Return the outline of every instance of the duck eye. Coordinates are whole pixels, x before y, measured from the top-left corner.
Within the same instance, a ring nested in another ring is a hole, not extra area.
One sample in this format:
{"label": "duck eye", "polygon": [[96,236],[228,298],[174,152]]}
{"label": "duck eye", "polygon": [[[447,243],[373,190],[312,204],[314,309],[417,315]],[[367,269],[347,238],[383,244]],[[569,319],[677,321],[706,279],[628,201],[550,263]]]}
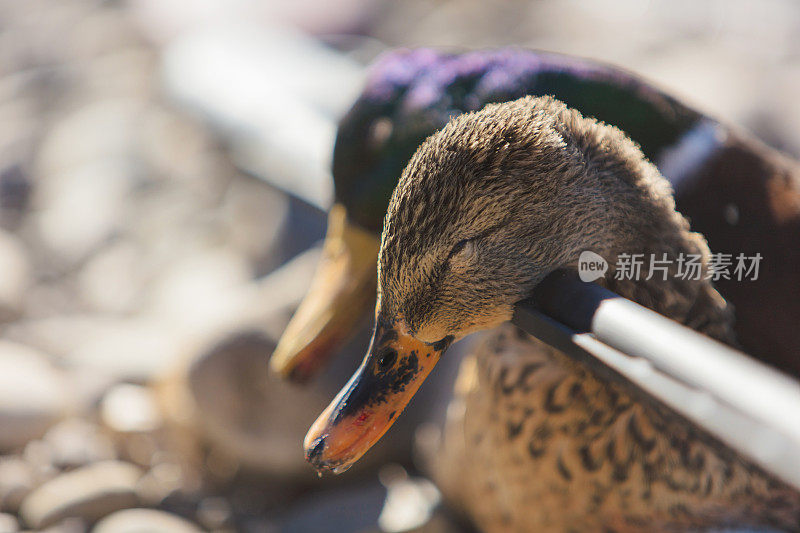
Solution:
{"label": "duck eye", "polygon": [[450,258],[460,254],[467,258],[473,255],[475,250],[475,246],[474,239],[465,239],[458,242],[452,249],[450,253]]}
{"label": "duck eye", "polygon": [[450,255],[452,256],[457,254],[463,250],[467,243],[467,239],[463,240],[462,240],[455,245],[451,251]]}
{"label": "duck eye", "polygon": [[391,348],[384,351],[380,356],[377,362],[378,370],[383,371],[393,365],[397,358],[397,351]]}

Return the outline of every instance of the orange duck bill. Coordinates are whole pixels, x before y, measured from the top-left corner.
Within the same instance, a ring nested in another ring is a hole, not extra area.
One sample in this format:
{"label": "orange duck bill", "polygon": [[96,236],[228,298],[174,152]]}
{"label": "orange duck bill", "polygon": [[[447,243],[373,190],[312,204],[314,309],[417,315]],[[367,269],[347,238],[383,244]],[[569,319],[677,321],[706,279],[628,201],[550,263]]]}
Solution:
{"label": "orange duck bill", "polygon": [[374,332],[368,353],[359,368],[344,388],[311,427],[304,440],[305,457],[319,472],[328,471],[340,473],[348,469],[378,441],[394,422],[407,405],[451,342],[451,336],[431,345],[420,341],[403,332],[404,328],[399,324],[383,324],[379,320]]}

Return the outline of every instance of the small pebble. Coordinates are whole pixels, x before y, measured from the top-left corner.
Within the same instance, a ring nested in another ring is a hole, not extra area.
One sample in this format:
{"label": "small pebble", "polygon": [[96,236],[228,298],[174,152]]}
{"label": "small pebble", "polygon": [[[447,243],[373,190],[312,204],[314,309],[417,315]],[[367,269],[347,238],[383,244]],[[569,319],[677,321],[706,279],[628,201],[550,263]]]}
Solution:
{"label": "small pebble", "polygon": [[0,511],[16,513],[22,501],[35,487],[37,483],[37,477],[33,467],[21,458],[17,456],[11,456],[0,459]]}
{"label": "small pebble", "polygon": [[156,506],[160,506],[164,500],[171,495],[180,491],[186,487],[186,482],[183,470],[180,465],[170,462],[161,462],[144,474],[137,484],[136,490],[140,500],[147,505]]}
{"label": "small pebble", "polygon": [[140,469],[130,464],[117,461],[104,461],[80,468],[60,475],[43,484],[28,495],[21,504],[20,514],[28,526],[38,529],[52,525],[66,518],[77,517],[91,522],[101,518],[115,511],[135,506],[137,502],[135,487],[141,476]]}
{"label": "small pebble", "polygon": [[22,452],[22,457],[32,468],[38,480],[46,480],[51,478],[59,472],[53,463],[54,458],[54,454],[51,444],[39,439],[29,441],[25,446]]}
{"label": "small pebble", "polygon": [[32,439],[40,437],[62,415],[67,400],[63,375],[50,363],[45,355],[33,349],[23,345],[0,340],[0,429],[0,450],[11,450],[22,446]]}
{"label": "small pebble", "polygon": [[209,530],[217,530],[231,525],[232,510],[230,504],[226,499],[219,497],[209,497],[202,500],[199,505],[197,511],[197,518],[204,527]]}
{"label": "small pebble", "polygon": [[52,451],[52,464],[59,468],[69,469],[99,461],[114,459],[115,453],[111,440],[106,436],[101,434],[97,426],[87,421],[76,418],[70,418],[59,423],[48,431],[42,440],[48,444]]}
{"label": "small pebble", "polygon": [[5,513],[0,513],[0,533],[13,533],[19,531],[19,524],[17,520],[13,515]]}
{"label": "small pebble", "polygon": [[13,234],[0,230],[0,283],[0,321],[6,321],[17,317],[22,309],[25,295],[30,285],[30,265],[25,245]]}
{"label": "small pebble", "polygon": [[112,430],[122,433],[148,432],[158,429],[162,421],[153,393],[144,387],[130,384],[120,384],[108,391],[102,401],[101,408],[102,421]]}
{"label": "small pebble", "polygon": [[113,513],[99,522],[92,531],[92,533],[199,533],[201,530],[185,519],[162,511],[149,509],[128,509]]}

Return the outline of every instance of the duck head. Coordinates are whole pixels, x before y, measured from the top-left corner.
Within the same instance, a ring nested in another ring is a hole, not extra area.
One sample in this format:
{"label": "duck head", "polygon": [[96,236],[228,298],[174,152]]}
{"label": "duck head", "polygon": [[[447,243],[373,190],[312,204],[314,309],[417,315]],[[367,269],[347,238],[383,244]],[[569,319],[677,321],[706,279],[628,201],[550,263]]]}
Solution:
{"label": "duck head", "polygon": [[306,458],[319,470],[339,472],[350,466],[378,440],[400,414],[451,343],[475,331],[491,328],[511,318],[515,304],[529,296],[537,283],[556,268],[574,268],[582,250],[592,250],[607,258],[682,230],[686,222],[675,213],[669,185],[629,139],[616,129],[585,118],[553,98],[525,98],[513,102],[488,106],[481,111],[462,115],[425,141],[409,162],[391,199],[385,220],[378,263],[378,295],[374,333],[367,355],[351,380],[312,426],[305,439]]}

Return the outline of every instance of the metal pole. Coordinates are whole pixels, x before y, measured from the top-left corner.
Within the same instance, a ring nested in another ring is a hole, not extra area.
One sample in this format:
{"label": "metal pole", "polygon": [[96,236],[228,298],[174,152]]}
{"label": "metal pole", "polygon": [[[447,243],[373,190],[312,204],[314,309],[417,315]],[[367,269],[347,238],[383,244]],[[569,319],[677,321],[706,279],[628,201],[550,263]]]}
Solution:
{"label": "metal pole", "polygon": [[557,272],[545,279],[536,289],[534,297],[516,305],[513,323],[522,329],[587,364],[605,377],[632,383],[643,392],[666,405],[774,475],[800,490],[800,383],[748,356],[679,324],[595,284],[581,282],[573,272]]}

